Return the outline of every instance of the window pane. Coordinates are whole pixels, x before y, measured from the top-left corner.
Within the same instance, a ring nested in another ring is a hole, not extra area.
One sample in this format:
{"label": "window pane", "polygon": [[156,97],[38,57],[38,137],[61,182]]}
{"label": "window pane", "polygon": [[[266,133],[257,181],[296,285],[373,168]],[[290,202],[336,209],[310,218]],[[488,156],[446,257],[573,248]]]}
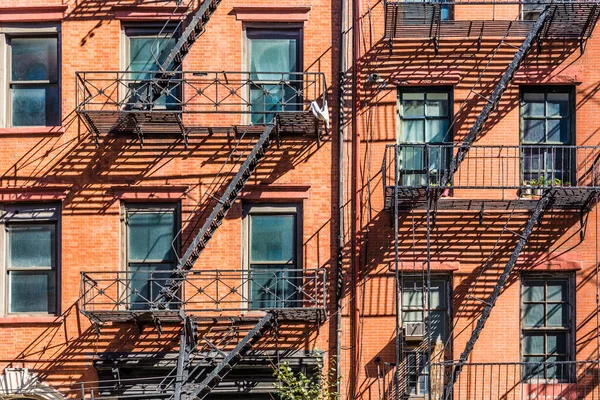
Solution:
{"label": "window pane", "polygon": [[524,304],[524,325],[527,327],[542,327],[545,325],[544,320],[544,304]]}
{"label": "window pane", "polygon": [[547,354],[567,354],[567,333],[565,332],[563,333],[549,333],[547,336]]}
{"label": "window pane", "polygon": [[428,93],[426,105],[427,105],[427,116],[432,117],[448,116],[448,93]]}
{"label": "window pane", "polygon": [[295,39],[250,39],[250,65],[251,79],[256,80],[271,80],[290,79],[288,75],[275,74],[261,73],[262,72],[275,72],[273,73],[293,72],[297,71],[297,45]]}
{"label": "window pane", "polygon": [[547,300],[551,302],[568,302],[567,291],[567,282],[563,281],[549,281],[547,285]]}
{"label": "window pane", "polygon": [[427,125],[428,143],[436,143],[447,142],[448,140],[447,134],[449,125],[447,119],[431,119],[427,121]]}
{"label": "window pane", "polygon": [[524,354],[545,354],[544,347],[544,335],[540,334],[526,333],[523,338]]}
{"label": "window pane", "polygon": [[291,262],[295,260],[295,215],[251,215],[250,220],[250,260],[252,263],[257,262],[271,262],[275,261],[284,262]]}
{"label": "window pane", "polygon": [[524,361],[526,364],[524,367],[524,379],[543,378],[544,376],[545,366],[543,363],[545,357],[524,357]]}
{"label": "window pane", "polygon": [[9,278],[10,295],[9,304],[9,312],[41,312],[54,313],[56,310],[56,280],[54,271],[9,271]]}
{"label": "window pane", "polygon": [[523,110],[524,116],[545,116],[544,105],[544,93],[524,93],[523,95],[524,105]]}
{"label": "window pane", "polygon": [[547,116],[568,116],[569,112],[569,93],[547,93]]}
{"label": "window pane", "polygon": [[403,117],[421,117],[425,115],[425,109],[424,105],[425,93],[403,93],[402,97],[403,107]]}
{"label": "window pane", "polygon": [[40,267],[54,267],[53,261],[55,242],[55,229],[54,225],[26,225],[18,226],[14,225],[8,227],[8,233],[9,243],[8,252],[9,268]]}
{"label": "window pane", "polygon": [[413,307],[422,308],[424,307],[423,300],[423,295],[422,286],[420,282],[416,282],[412,280],[405,280],[403,284],[402,295],[402,307]]}
{"label": "window pane", "polygon": [[523,296],[524,301],[544,301],[544,287],[545,283],[542,281],[529,281],[523,284],[524,287]]}
{"label": "window pane", "polygon": [[558,120],[547,120],[547,127],[548,131],[547,136],[547,142],[568,144],[570,142],[570,138],[569,121],[564,119]]}
{"label": "window pane", "polygon": [[404,136],[404,141],[408,143],[425,143],[425,125],[424,120],[403,120]]}
{"label": "window pane", "polygon": [[[160,62],[162,63],[176,43],[176,38],[137,37],[129,37],[129,71],[158,71]],[[151,77],[152,73],[142,73],[138,74],[132,74],[131,79],[147,79]]]}
{"label": "window pane", "polygon": [[12,115],[12,126],[54,126],[60,123],[58,92],[58,87],[55,85],[11,85]]}
{"label": "window pane", "polygon": [[431,309],[442,308],[446,308],[446,289],[445,282],[441,281],[431,281]]}
{"label": "window pane", "polygon": [[128,211],[129,244],[129,261],[136,261],[140,262],[153,260],[154,261],[171,261],[175,259],[172,247],[172,242],[174,238],[175,215],[173,210],[157,212]]}
{"label": "window pane", "polygon": [[541,119],[527,119],[523,121],[524,128],[523,135],[523,142],[528,143],[543,143],[545,140],[545,120]]}
{"label": "window pane", "polygon": [[11,76],[13,81],[48,80],[52,82],[57,82],[57,71],[58,62],[57,53],[57,37],[53,38],[13,38],[11,41]]}
{"label": "window pane", "polygon": [[421,311],[405,311],[403,312],[402,313],[402,319],[403,323],[412,322],[423,322],[424,318],[423,312]]}
{"label": "window pane", "polygon": [[[140,310],[149,309],[153,301],[157,299],[160,294],[161,290],[167,286],[175,265],[167,263],[163,264],[151,264],[129,263],[129,271],[132,272],[129,276],[128,291],[129,289],[129,309],[134,310]],[[174,307],[179,303],[176,299],[169,304]]]}
{"label": "window pane", "polygon": [[287,271],[278,266],[261,267],[251,266],[250,277],[250,309],[280,308],[285,307],[289,308],[297,306],[296,301],[300,295],[299,290],[301,286],[300,277],[296,277],[294,271]]}
{"label": "window pane", "polygon": [[568,327],[568,306],[565,304],[548,304],[548,313],[547,320],[548,326],[553,327]]}
{"label": "window pane", "polygon": [[430,313],[431,317],[431,339],[434,343],[439,337],[441,340],[445,340],[446,330],[446,315],[445,311],[433,311]]}

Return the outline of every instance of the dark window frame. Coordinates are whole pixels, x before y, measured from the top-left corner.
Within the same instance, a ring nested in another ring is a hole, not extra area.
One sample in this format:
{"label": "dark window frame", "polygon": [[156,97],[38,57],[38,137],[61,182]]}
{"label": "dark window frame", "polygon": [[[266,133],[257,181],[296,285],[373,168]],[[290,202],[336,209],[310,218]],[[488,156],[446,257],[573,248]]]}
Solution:
{"label": "dark window frame", "polygon": [[[38,126],[60,126],[62,123],[62,91],[61,76],[62,68],[61,45],[61,33],[59,29],[57,32],[45,32],[47,31],[36,32],[36,28],[32,27],[31,32],[15,33],[6,33],[6,66],[5,70],[6,74],[6,97],[7,101],[6,114],[6,126],[12,128],[24,128]],[[37,39],[56,38],[56,78],[45,80],[13,80],[12,73],[12,51],[13,47],[12,42],[15,39]],[[57,107],[55,121],[51,121],[45,125],[14,125],[13,120],[13,93],[12,89],[17,86],[26,87],[56,87],[56,97]]]}
{"label": "dark window frame", "polygon": [[[548,169],[548,155],[559,155],[568,158],[567,163],[562,165],[561,179],[562,183],[571,182],[576,182],[577,171],[576,170],[576,151],[566,146],[573,146],[576,142],[576,109],[575,88],[571,86],[559,85],[555,86],[549,85],[540,85],[534,86],[528,85],[520,86],[519,101],[519,141],[523,153],[520,158],[520,179],[522,184],[531,179],[526,179],[528,174],[536,173],[534,170],[528,172],[525,168],[525,157],[527,152],[530,156],[534,155],[543,156],[544,167],[538,170],[546,175],[551,174],[550,181],[555,177],[556,168]],[[547,106],[548,102],[547,97],[549,93],[559,93],[568,94],[568,115],[566,118],[561,116],[547,116]],[[547,121],[568,119],[569,139],[567,143],[547,141],[548,130],[547,127]],[[544,120],[544,141],[540,143],[524,142],[525,132],[525,120]],[[544,116],[525,116],[525,94],[544,94]],[[537,146],[541,150],[535,150]]]}
{"label": "dark window frame", "polygon": [[[251,261],[251,248],[252,244],[251,219],[254,215],[262,216],[269,215],[294,215],[294,258],[293,262],[281,262],[282,269],[289,266],[298,273],[304,269],[302,248],[303,242],[303,210],[303,206],[302,202],[295,202],[293,203],[247,203],[243,205],[243,211],[242,215],[243,223],[243,266],[242,271],[249,274],[252,269],[252,265],[261,264]],[[252,310],[252,295],[249,281],[248,285],[244,285],[244,290],[247,294],[246,298],[248,301],[247,307]],[[269,262],[262,262],[263,265],[279,265],[279,263]],[[290,299],[292,303],[299,299]],[[291,278],[302,278],[299,276],[294,276]]]}
{"label": "dark window frame", "polygon": [[[576,325],[575,302],[576,301],[574,275],[567,273],[560,273],[558,274],[522,274],[520,278],[520,292],[519,297],[520,319],[520,354],[522,362],[526,362],[527,357],[543,357],[545,362],[550,357],[554,356],[565,357],[564,361],[569,362],[574,360],[576,339],[575,334]],[[544,320],[548,317],[547,304],[566,304],[567,308],[567,315],[568,327],[559,327],[547,326],[547,320],[544,327],[535,327],[525,326],[525,304],[544,304]],[[542,377],[530,376],[531,372],[527,368],[532,366],[528,364],[523,366],[523,379],[534,382],[552,382],[567,383],[571,382],[575,379],[575,375],[572,366],[565,364],[561,371],[565,376],[557,378],[548,378],[549,368],[544,368]],[[566,354],[560,353],[553,354],[547,352],[547,337],[553,333],[566,333]],[[566,283],[567,292],[567,301],[548,301],[547,296],[547,291],[548,283],[553,281]],[[525,353],[525,337],[529,334],[536,334],[544,334],[544,354]],[[544,301],[525,301],[524,297],[525,293],[526,282],[539,282],[544,281]]]}

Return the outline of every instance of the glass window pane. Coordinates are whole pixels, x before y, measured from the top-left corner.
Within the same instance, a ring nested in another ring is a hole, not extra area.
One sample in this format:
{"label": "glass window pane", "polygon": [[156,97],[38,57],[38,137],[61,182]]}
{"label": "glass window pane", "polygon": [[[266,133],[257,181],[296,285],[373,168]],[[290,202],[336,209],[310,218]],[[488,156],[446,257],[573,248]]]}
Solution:
{"label": "glass window pane", "polygon": [[523,99],[524,103],[523,112],[524,116],[545,116],[544,105],[544,93],[523,93]]}
{"label": "glass window pane", "polygon": [[563,281],[549,281],[547,285],[547,300],[550,302],[568,302],[567,291],[567,282]]}
{"label": "glass window pane", "polygon": [[425,95],[424,93],[402,93],[403,117],[423,117],[425,114],[425,109],[424,105]]}
{"label": "glass window pane", "polygon": [[446,315],[445,311],[433,311],[430,313],[431,317],[431,339],[434,343],[439,337],[441,340],[445,340],[446,330]]}
{"label": "glass window pane", "polygon": [[570,136],[569,121],[565,119],[555,120],[557,119],[551,120],[551,119],[547,121],[547,127],[548,131],[547,136],[547,142],[553,143],[557,143],[568,144],[570,141]]}
{"label": "glass window pane", "polygon": [[548,311],[547,322],[548,326],[553,327],[568,327],[568,308],[567,304],[547,304]]}
{"label": "glass window pane", "polygon": [[295,258],[295,215],[250,215],[250,260],[252,263],[259,262],[293,262]]}
{"label": "glass window pane", "polygon": [[547,116],[569,116],[569,93],[547,93]]}
{"label": "glass window pane", "polygon": [[427,96],[426,107],[427,105],[427,117],[439,117],[448,115],[448,93],[428,93]]}
{"label": "glass window pane", "polygon": [[54,267],[55,229],[54,225],[49,224],[47,225],[12,225],[8,227],[8,238],[9,242],[8,251],[9,268],[40,267]]}
{"label": "glass window pane", "polygon": [[298,306],[297,302],[300,292],[301,283],[296,281],[302,278],[295,277],[295,271],[287,271],[279,266],[261,266],[259,267],[252,265],[250,275],[250,309],[287,308]]}
{"label": "glass window pane", "polygon": [[[256,80],[273,80],[278,81],[282,79],[290,79],[288,74],[283,75],[275,73],[293,72],[297,71],[297,45],[295,39],[250,39],[250,65],[251,79]],[[261,72],[273,72],[273,74],[263,73]]]}
{"label": "glass window pane", "polygon": [[[150,309],[153,301],[157,299],[161,292],[168,284],[171,279],[172,272],[175,267],[175,263],[154,264],[130,263],[129,268],[130,274],[127,288],[129,292],[129,309],[134,310],[139,310]],[[176,299],[170,303],[170,307],[176,307],[179,303]]]}
{"label": "glass window pane", "polygon": [[447,119],[428,119],[427,122],[427,131],[428,139],[427,137],[429,143],[440,143],[449,141],[448,132],[449,124]]}
{"label": "glass window pane", "polygon": [[414,290],[404,290],[402,298],[402,307],[414,307],[423,308],[423,293],[419,290]]}
{"label": "glass window pane", "polygon": [[523,347],[524,354],[532,355],[533,354],[541,355],[545,354],[544,347],[544,334],[526,333],[523,338]]}
{"label": "glass window pane", "polygon": [[523,284],[524,287],[523,296],[524,301],[544,301],[544,288],[545,284],[544,281],[528,281]]}
{"label": "glass window pane", "polygon": [[426,139],[425,134],[425,120],[403,120],[404,142],[411,143],[425,143]]}
{"label": "glass window pane", "polygon": [[523,129],[524,127],[523,136],[523,143],[543,143],[545,140],[545,120],[541,119],[527,119],[523,121]]}
{"label": "glass window pane", "polygon": [[526,363],[524,367],[524,378],[526,379],[543,378],[545,373],[544,357],[524,357],[524,362]]}
{"label": "glass window pane", "polygon": [[129,261],[135,261],[139,262],[150,261],[171,261],[175,259],[172,244],[175,234],[174,230],[175,226],[175,215],[174,210],[152,212],[136,211],[128,211],[129,245]]}
{"label": "glass window pane", "polygon": [[13,38],[10,43],[11,47],[11,77],[13,81],[47,80],[55,83],[58,77],[57,38],[47,37],[49,38]]}
{"label": "glass window pane", "polygon": [[424,316],[422,311],[403,311],[402,314],[402,319],[403,323],[412,322],[423,322],[424,320]]}
{"label": "glass window pane", "polygon": [[567,332],[562,332],[560,333],[549,333],[547,336],[547,354],[567,354]]}
{"label": "glass window pane", "polygon": [[56,312],[56,279],[54,271],[9,271],[9,286],[10,290],[9,307],[9,312],[43,312],[52,313]]}
{"label": "glass window pane", "polygon": [[58,89],[57,85],[18,85],[16,84],[11,86],[11,107],[12,111],[11,116],[12,122],[12,126],[54,126],[60,124],[58,93]]}
{"label": "glass window pane", "polygon": [[524,325],[527,327],[542,327],[545,325],[544,318],[544,304],[524,304]]}
{"label": "glass window pane", "polygon": [[[129,65],[128,70],[133,71],[158,71],[160,62],[162,63],[176,43],[176,39],[164,37],[163,38],[151,37],[129,37]],[[132,74],[131,79],[146,79],[150,78],[152,73],[144,73]]]}
{"label": "glass window pane", "polygon": [[430,289],[431,297],[431,309],[442,308],[446,308],[446,287],[444,281],[431,281],[431,291]]}

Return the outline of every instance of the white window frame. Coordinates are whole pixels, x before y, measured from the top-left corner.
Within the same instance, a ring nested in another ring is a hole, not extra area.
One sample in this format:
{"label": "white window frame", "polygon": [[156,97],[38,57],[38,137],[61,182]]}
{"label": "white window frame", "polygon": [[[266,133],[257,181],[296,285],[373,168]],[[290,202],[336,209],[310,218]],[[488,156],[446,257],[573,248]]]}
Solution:
{"label": "white window frame", "polygon": [[[247,276],[250,272],[250,247],[251,243],[250,230],[250,215],[273,215],[282,214],[284,215],[295,214],[296,218],[295,235],[295,264],[293,269],[298,270],[303,270],[303,253],[302,249],[303,239],[303,203],[271,204],[252,203],[243,205],[242,226],[243,230],[242,251],[242,273]],[[249,279],[242,287],[242,295],[241,308],[249,311],[253,311],[250,307],[249,300],[251,295],[250,290]]]}
{"label": "white window frame", "polygon": [[[4,245],[0,247],[2,255],[2,274],[0,274],[0,287],[4,288],[4,292],[0,299],[0,314],[3,316],[49,316],[60,315],[61,311],[61,225],[61,204],[49,203],[47,204],[13,204],[0,206],[1,214],[0,222],[2,226],[0,230],[0,239]],[[53,224],[55,228],[54,259],[54,264],[56,292],[56,303],[55,312],[51,313],[41,312],[23,312],[13,313],[9,312],[9,299],[10,291],[8,275],[9,268],[8,263],[8,256],[9,236],[6,228],[11,225],[22,225],[36,225]]]}
{"label": "white window frame", "polygon": [[61,51],[62,45],[60,23],[47,23],[45,24],[0,24],[0,89],[2,90],[4,101],[0,101],[0,128],[12,128],[16,129],[31,128],[34,126],[13,127],[11,120],[11,107],[12,101],[10,97],[10,85],[11,77],[9,76],[11,68],[10,61],[11,63],[10,52],[11,54],[10,39],[13,37],[42,37],[57,36],[57,76],[58,98],[58,119],[59,127],[62,123],[62,62]]}

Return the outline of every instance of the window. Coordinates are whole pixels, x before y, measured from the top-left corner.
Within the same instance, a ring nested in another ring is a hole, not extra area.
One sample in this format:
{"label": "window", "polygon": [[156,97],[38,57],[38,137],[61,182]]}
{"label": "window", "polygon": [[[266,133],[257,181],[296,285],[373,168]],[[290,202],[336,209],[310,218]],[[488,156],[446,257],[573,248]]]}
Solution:
{"label": "window", "polygon": [[521,8],[522,14],[522,19],[526,21],[537,21],[541,13],[545,8],[547,4],[542,4],[529,0],[525,0],[525,2],[521,5],[522,9]]}
{"label": "window", "polygon": [[249,28],[246,32],[248,43],[248,63],[251,79],[253,83],[250,88],[251,120],[252,124],[266,124],[271,123],[274,116],[273,112],[285,110],[290,111],[297,110],[302,101],[300,92],[302,85],[302,76],[297,73],[302,71],[302,29],[290,29],[274,30]]}
{"label": "window", "polygon": [[31,206],[22,207],[12,206],[7,207],[4,219],[5,244],[6,286],[5,311],[10,314],[17,313],[37,314],[35,313],[52,314],[57,313],[57,299],[58,229],[58,206]]}
{"label": "window", "polygon": [[567,146],[573,144],[573,103],[572,90],[568,88],[529,88],[522,90],[521,113],[522,144],[523,158],[523,181],[536,180],[560,184],[572,181],[574,177],[571,173],[574,171],[575,149]]}
{"label": "window", "polygon": [[[424,328],[426,333],[428,327],[427,312],[428,304],[426,282],[424,277],[405,277],[402,282],[402,293],[401,316],[403,327],[410,323],[421,322],[425,324]],[[445,278],[436,278],[430,280],[430,300],[431,308],[429,312],[431,324],[431,342],[432,346],[438,339],[445,341],[447,337],[449,314],[449,280]],[[406,393],[410,395],[422,395],[428,393],[429,379],[429,372],[426,366],[427,352],[421,346],[419,350],[410,350],[405,353],[406,377]]]}
{"label": "window", "polygon": [[573,346],[571,330],[571,293],[568,278],[542,278],[532,277],[522,279],[522,316],[521,320],[522,332],[522,360],[527,363],[541,363],[539,364],[526,364],[524,371],[525,379],[541,379],[564,380],[569,378],[568,368],[562,364],[552,364],[556,361],[570,361],[570,351]]}
{"label": "window", "polygon": [[126,205],[127,272],[128,276],[129,304],[130,309],[148,309],[157,298],[170,276],[177,263],[177,259],[173,245],[174,240],[178,231],[178,207],[171,205],[139,205]]}
{"label": "window", "polygon": [[58,80],[59,74],[58,51],[58,39],[57,35],[41,36],[16,36],[7,36],[9,60],[8,83],[10,100],[9,105],[8,119],[12,127],[35,126],[55,126],[61,124]]}
{"label": "window", "polygon": [[[452,155],[452,144],[446,144],[453,140],[450,128],[451,99],[450,92],[446,89],[400,89],[399,94],[399,114],[400,120],[399,127],[400,131],[398,141],[402,145],[399,156],[400,162],[400,186],[421,186],[438,183],[443,173],[449,166]],[[426,152],[425,144],[432,145]]]}
{"label": "window", "polygon": [[404,25],[431,24],[432,20],[438,21],[436,20],[447,21],[453,19],[453,10],[451,4],[443,4],[450,2],[445,0],[435,0],[431,1],[432,5],[421,0],[405,0],[405,3],[416,3],[414,4],[404,5],[402,16]]}
{"label": "window", "polygon": [[[136,107],[135,103],[139,101],[149,101],[150,87],[147,80],[153,78],[154,73],[160,70],[160,66],[168,56],[171,50],[176,44],[179,34],[176,24],[169,24],[165,27],[163,23],[148,24],[125,27],[125,37],[126,69],[133,72],[126,77],[131,81],[128,86],[130,91],[127,101],[129,107]],[[171,109],[176,108],[181,104],[182,96],[181,84],[173,83],[169,85],[170,93],[159,98],[156,102],[156,108]]]}
{"label": "window", "polygon": [[299,257],[299,241],[301,237],[301,226],[299,218],[300,206],[262,206],[254,205],[247,207],[245,218],[245,230],[247,234],[247,249],[246,253],[248,276],[249,308],[255,309],[295,307],[302,291]]}

